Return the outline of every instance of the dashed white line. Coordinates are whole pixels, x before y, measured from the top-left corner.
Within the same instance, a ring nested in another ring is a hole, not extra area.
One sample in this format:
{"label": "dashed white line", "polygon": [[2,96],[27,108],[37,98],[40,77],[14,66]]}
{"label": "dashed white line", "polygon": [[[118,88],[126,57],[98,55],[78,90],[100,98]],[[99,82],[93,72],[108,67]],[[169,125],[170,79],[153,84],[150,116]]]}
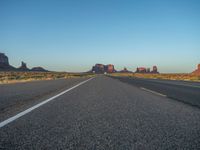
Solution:
{"label": "dashed white line", "polygon": [[24,111],[14,116],[9,118],[2,122],[0,122],[0,128],[1,128],[10,123],[27,114],[28,113],[29,113],[34,110],[47,103],[66,93],[74,89],[87,82],[94,78],[95,77],[88,79],[82,82],[81,82],[78,84],[60,93],[46,100],[45,100],[42,102],[36,105],[35,105],[32,107],[28,109],[27,109]]}
{"label": "dashed white line", "polygon": [[164,97],[166,97],[168,96],[161,93],[155,91],[142,87],[140,89],[144,90],[151,93]]}

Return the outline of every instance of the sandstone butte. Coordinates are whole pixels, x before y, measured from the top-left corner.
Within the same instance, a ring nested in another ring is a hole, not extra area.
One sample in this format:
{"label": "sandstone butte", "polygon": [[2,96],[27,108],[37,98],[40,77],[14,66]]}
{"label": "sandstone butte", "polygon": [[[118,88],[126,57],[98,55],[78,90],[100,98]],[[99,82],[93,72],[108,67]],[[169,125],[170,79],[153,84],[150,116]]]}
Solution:
{"label": "sandstone butte", "polygon": [[199,75],[200,75],[200,65],[199,63],[196,70],[192,72],[192,74]]}

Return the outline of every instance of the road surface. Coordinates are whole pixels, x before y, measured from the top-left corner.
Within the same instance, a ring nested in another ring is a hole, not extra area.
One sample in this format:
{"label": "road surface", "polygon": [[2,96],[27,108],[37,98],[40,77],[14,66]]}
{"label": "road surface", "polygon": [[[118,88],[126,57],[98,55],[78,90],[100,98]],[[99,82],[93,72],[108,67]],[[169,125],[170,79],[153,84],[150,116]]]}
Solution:
{"label": "road surface", "polygon": [[[57,89],[62,84],[57,81],[52,81],[57,87],[52,94],[38,97],[44,100],[58,94],[62,91],[66,92],[41,106],[0,128],[0,149],[50,149],[107,149],[111,150],[122,149],[139,149],[143,150],[168,149],[200,149],[200,108],[163,96],[158,94],[155,90],[154,92],[142,89],[132,83],[122,82],[120,80],[111,78],[106,76],[98,76],[90,80],[84,79],[70,80],[66,81],[66,88]],[[19,110],[14,107],[20,107],[16,105],[8,109],[15,109],[10,113],[5,111],[1,118],[8,117],[12,117],[14,111],[17,114]],[[6,94],[11,95],[15,92],[9,89],[17,85],[8,85]],[[37,101],[35,97],[28,106],[31,107],[43,100]],[[87,81],[75,87],[73,86],[85,80]],[[30,96],[38,93],[34,91],[34,87]],[[22,88],[21,94],[23,100],[23,91],[27,90]],[[40,86],[43,86],[45,83],[39,81]],[[9,101],[12,100],[12,97],[5,100]],[[74,88],[69,91],[70,86]],[[54,87],[47,87],[48,90]],[[3,103],[4,99],[0,98]],[[46,93],[45,89],[42,93]],[[7,108],[5,103],[4,108]],[[24,95],[28,95],[26,92]],[[20,86],[18,90],[20,91]]]}
{"label": "road surface", "polygon": [[136,86],[144,90],[151,91],[159,93],[164,96],[164,95],[168,97],[169,98],[183,102],[200,108],[200,82],[179,81],[166,80],[152,79],[133,78],[129,77],[128,77],[112,77],[126,83]]}
{"label": "road surface", "polygon": [[65,89],[69,88],[74,85],[88,78],[71,78],[73,79],[68,79],[66,80],[62,79],[56,80],[42,81],[38,81],[22,83],[12,84],[8,84],[0,85],[0,121],[2,121],[10,116],[11,116],[22,111],[23,110],[28,108],[46,99],[47,98],[52,96],[64,90]]}

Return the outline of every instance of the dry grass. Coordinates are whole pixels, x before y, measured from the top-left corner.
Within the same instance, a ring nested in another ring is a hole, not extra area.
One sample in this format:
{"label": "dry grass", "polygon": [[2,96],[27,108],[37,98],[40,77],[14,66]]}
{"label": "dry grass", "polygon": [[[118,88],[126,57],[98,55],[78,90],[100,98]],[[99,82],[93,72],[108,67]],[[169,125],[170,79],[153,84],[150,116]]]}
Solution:
{"label": "dry grass", "polygon": [[160,79],[176,80],[192,81],[196,81],[200,82],[200,75],[188,74],[174,74],[176,73],[172,74],[147,74],[131,73],[113,73],[115,74],[111,74],[109,75],[116,76],[123,76],[130,77],[145,78]]}
{"label": "dry grass", "polygon": [[0,84],[16,83],[21,82],[27,82],[41,80],[47,80],[64,79],[70,78],[83,77],[89,77],[94,76],[93,74],[85,73],[74,73],[56,72],[0,72]]}

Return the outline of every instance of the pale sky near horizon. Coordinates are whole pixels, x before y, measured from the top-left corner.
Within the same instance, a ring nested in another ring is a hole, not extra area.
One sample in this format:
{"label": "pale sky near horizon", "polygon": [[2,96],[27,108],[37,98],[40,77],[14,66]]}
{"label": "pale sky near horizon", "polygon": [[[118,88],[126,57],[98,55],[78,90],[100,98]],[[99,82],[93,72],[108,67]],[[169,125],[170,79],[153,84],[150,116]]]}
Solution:
{"label": "pale sky near horizon", "polygon": [[200,0],[103,0],[11,0],[0,0],[0,52],[4,52],[8,57],[11,65],[18,67],[22,61],[26,62],[30,68],[36,66],[41,66],[49,70],[77,72],[90,70],[95,63],[114,64],[116,69],[120,70],[126,67],[131,71],[135,71],[136,67],[148,67],[152,68],[153,65],[157,65],[160,72],[169,73],[176,72],[174,73],[190,72],[194,70],[200,61]]}

